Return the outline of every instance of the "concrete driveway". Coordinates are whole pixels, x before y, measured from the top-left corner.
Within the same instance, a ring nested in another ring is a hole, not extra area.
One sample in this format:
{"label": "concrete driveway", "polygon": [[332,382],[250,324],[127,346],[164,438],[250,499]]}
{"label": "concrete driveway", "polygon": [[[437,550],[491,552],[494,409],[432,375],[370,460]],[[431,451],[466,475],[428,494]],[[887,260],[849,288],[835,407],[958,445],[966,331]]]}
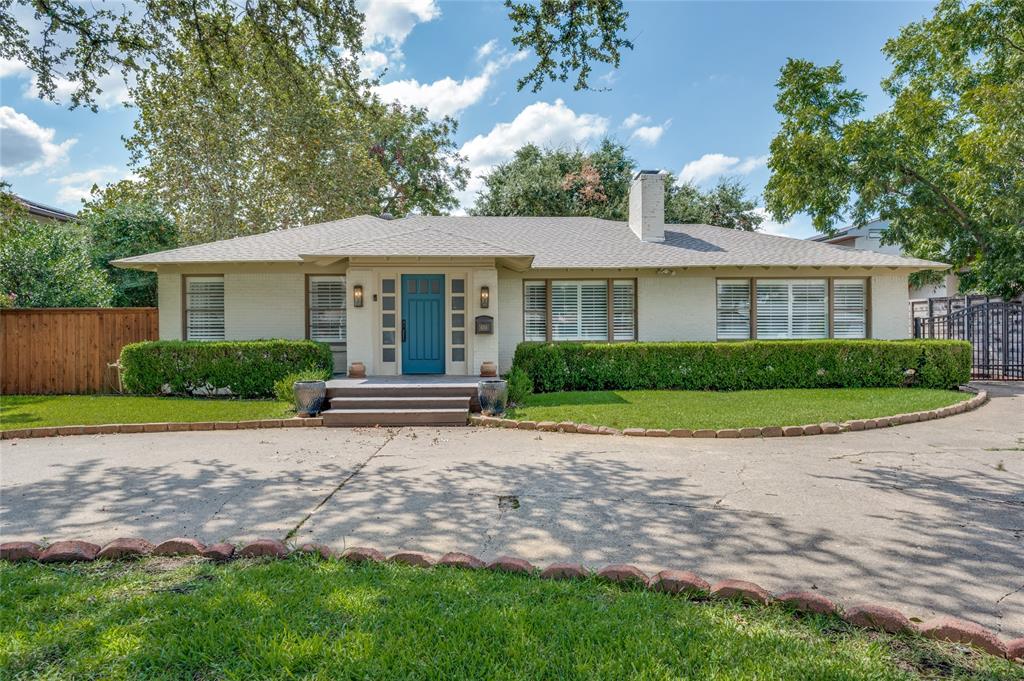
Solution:
{"label": "concrete driveway", "polygon": [[307,429],[88,436],[4,442],[0,470],[0,520],[3,540],[83,537],[99,542],[132,534],[158,540],[177,535],[236,541],[265,536],[344,545],[372,545],[384,550],[467,551],[486,559],[508,552],[542,565],[553,560],[576,560],[593,566],[627,561],[651,571],[666,567],[691,569],[711,580],[728,577],[753,580],[770,589],[814,588],[845,603],[867,600],[896,604],[914,617],[946,612],[966,617],[1010,636],[1024,635],[1024,385],[989,388],[994,399],[978,411],[946,419],[883,430],[814,437],[755,440],[692,440],[631,438],[462,428],[373,430]]}

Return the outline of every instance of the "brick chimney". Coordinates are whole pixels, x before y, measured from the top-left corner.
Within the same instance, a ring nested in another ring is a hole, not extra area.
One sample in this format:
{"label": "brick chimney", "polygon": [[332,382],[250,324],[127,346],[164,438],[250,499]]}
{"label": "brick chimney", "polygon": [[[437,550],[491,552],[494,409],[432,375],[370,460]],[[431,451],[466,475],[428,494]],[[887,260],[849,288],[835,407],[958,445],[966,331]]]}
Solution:
{"label": "brick chimney", "polygon": [[641,170],[635,175],[630,189],[628,213],[628,224],[637,237],[645,241],[663,241],[665,229],[664,214],[664,185],[666,173],[653,170]]}

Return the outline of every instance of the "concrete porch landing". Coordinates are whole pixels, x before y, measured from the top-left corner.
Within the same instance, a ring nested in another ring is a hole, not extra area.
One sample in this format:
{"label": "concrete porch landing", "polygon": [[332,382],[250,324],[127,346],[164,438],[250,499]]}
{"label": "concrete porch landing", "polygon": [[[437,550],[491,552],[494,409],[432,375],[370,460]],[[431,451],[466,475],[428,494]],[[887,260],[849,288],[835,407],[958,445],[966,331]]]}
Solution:
{"label": "concrete porch landing", "polygon": [[361,378],[339,377],[327,381],[327,398],[330,407],[322,413],[325,426],[390,426],[413,425],[457,426],[467,425],[470,410],[478,410],[477,385],[480,378],[475,376],[424,375],[420,376],[382,376]]}

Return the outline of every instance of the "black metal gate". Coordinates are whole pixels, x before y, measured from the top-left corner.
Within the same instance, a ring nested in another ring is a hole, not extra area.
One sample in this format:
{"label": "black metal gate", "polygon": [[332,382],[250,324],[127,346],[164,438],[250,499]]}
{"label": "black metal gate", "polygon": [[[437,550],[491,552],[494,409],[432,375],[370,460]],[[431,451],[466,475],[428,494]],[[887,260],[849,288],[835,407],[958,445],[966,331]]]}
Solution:
{"label": "black metal gate", "polygon": [[1019,380],[1024,379],[1024,302],[1007,302],[999,301],[967,304],[957,310],[951,305],[947,306],[951,311],[943,315],[913,318],[913,334],[915,338],[932,339],[955,339],[971,341],[973,348],[973,362],[972,377],[978,379],[992,379]]}

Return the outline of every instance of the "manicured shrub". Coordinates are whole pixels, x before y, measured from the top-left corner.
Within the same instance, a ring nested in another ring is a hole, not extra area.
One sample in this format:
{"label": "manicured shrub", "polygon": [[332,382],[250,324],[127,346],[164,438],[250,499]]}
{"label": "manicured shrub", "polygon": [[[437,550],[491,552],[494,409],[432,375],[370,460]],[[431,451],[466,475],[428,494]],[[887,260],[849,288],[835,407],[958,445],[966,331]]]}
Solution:
{"label": "manicured shrub", "polygon": [[647,389],[728,390],[849,387],[908,387],[951,388],[970,380],[971,345],[964,341],[914,340],[887,341],[875,340],[813,340],[805,341],[691,342],[633,343],[522,343],[517,347],[512,369],[525,371],[537,392]]}
{"label": "manicured shrub", "polygon": [[295,398],[294,393],[294,383],[301,381],[311,381],[326,380],[330,378],[331,372],[317,369],[312,369],[289,374],[274,383],[274,392],[275,396],[279,401],[293,403]]}
{"label": "manicured shrub", "polygon": [[529,375],[521,368],[515,366],[506,377],[508,388],[508,401],[515,404],[522,403],[533,391],[533,385]]}
{"label": "manicured shrub", "polygon": [[123,385],[127,392],[139,394],[174,394],[207,395],[226,394],[248,398],[273,396],[275,382],[293,373],[310,370],[329,375],[333,368],[333,358],[328,345],[308,340],[261,340],[204,342],[188,341],[151,341],[127,345],[122,349]]}

